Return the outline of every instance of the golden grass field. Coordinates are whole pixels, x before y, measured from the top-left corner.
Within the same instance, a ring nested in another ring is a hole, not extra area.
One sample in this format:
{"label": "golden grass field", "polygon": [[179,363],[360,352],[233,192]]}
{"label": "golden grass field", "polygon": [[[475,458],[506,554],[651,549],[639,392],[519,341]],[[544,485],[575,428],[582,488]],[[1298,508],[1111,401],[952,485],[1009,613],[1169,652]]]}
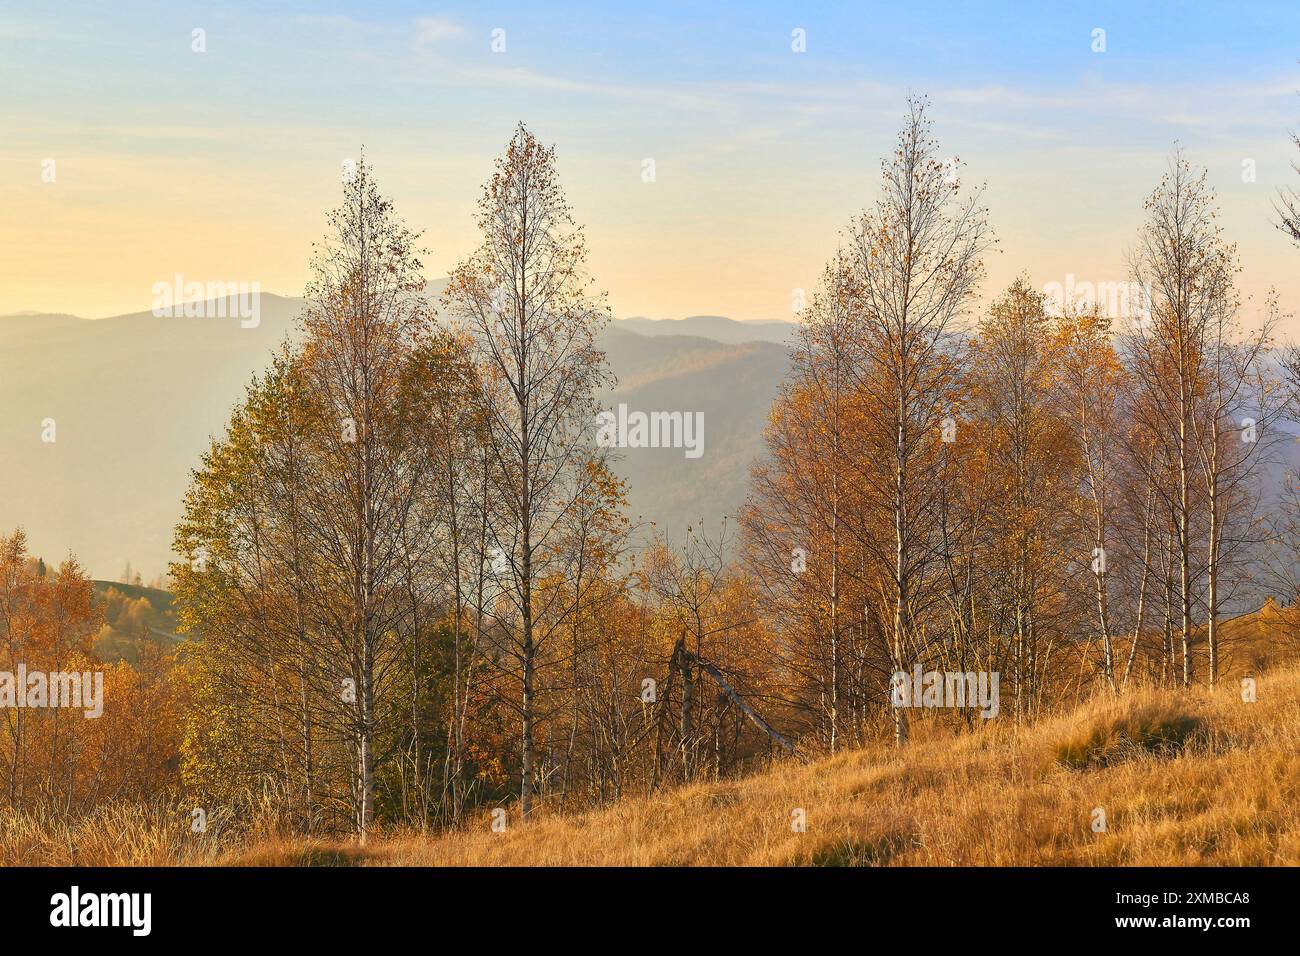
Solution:
{"label": "golden grass field", "polygon": [[[0,865],[128,865],[682,865],[715,866],[827,865],[1285,865],[1300,861],[1300,667],[1263,674],[1255,703],[1244,703],[1235,684],[1217,691],[1139,690],[1120,698],[1099,697],[1076,710],[1023,728],[1001,718],[968,734],[922,724],[901,754],[885,743],[807,764],[789,760],[749,779],[699,784],[625,802],[601,811],[569,816],[538,814],[525,828],[512,816],[504,833],[491,832],[486,814],[459,832],[428,835],[397,833],[380,836],[362,848],[349,841],[302,840],[257,830],[215,839],[193,836],[175,811],[111,807],[71,825],[11,813],[0,815]],[[1093,832],[1093,811],[1102,807],[1107,832]],[[794,809],[804,810],[805,832],[791,829]]]}

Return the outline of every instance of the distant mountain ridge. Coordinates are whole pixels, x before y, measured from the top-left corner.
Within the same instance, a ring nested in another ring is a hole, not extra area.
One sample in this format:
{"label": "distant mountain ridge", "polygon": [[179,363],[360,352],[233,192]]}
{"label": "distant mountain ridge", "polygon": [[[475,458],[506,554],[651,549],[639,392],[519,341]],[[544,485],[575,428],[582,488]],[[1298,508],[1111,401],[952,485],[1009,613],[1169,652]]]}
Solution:
{"label": "distant mountain ridge", "polygon": [[719,342],[734,344],[755,341],[763,341],[786,345],[793,344],[798,325],[793,322],[778,320],[739,321],[722,316],[710,315],[697,315],[678,320],[635,317],[614,320],[615,327],[647,336],[686,335],[712,339]]}
{"label": "distant mountain ridge", "polygon": [[[718,315],[695,315],[677,319],[655,319],[641,316],[613,319],[612,327],[651,337],[678,335],[705,338],[728,344],[762,341],[788,345],[793,344],[798,327],[798,322],[775,319],[742,321]],[[0,316],[0,323],[50,323],[64,325],[82,322],[98,322],[137,317],[145,313],[133,313],[97,319],[89,319],[65,313],[49,313],[34,311],[25,311]],[[268,293],[259,293],[266,298],[301,305],[302,298],[284,297]],[[445,283],[441,281],[432,285],[436,291]]]}

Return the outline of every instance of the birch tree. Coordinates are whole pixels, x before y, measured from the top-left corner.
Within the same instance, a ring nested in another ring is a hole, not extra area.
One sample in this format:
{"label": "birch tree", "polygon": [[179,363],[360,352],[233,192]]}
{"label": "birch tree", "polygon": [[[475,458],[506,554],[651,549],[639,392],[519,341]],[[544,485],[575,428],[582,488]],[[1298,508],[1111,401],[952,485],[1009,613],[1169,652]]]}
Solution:
{"label": "birch tree", "polygon": [[1152,417],[1147,430],[1162,437],[1174,470],[1173,485],[1165,492],[1174,523],[1178,588],[1178,630],[1181,637],[1183,686],[1189,687],[1193,679],[1193,613],[1198,572],[1197,418],[1207,385],[1207,356],[1213,331],[1230,293],[1236,252],[1224,239],[1217,221],[1217,208],[1203,170],[1197,169],[1177,150],[1162,181],[1146,202],[1147,217],[1130,258],[1131,277],[1148,301],[1150,321],[1139,325],[1129,343],[1129,364],[1147,397],[1141,407]]}
{"label": "birch tree", "polygon": [[444,299],[448,312],[470,332],[482,374],[483,409],[488,435],[488,481],[494,506],[488,522],[490,546],[502,568],[503,599],[495,616],[509,638],[509,653],[521,689],[517,708],[520,730],[520,809],[525,819],[533,808],[539,654],[561,625],[534,602],[539,581],[559,565],[558,550],[551,545],[583,493],[583,474],[593,449],[596,391],[612,381],[595,339],[609,319],[602,299],[589,291],[584,240],[558,182],[554,149],[544,147],[520,124],[482,193],[476,221],[483,240],[477,251],[453,271]]}
{"label": "birch tree", "polygon": [[[956,165],[942,160],[922,98],[913,98],[893,155],[882,163],[881,195],[851,229],[855,307],[861,316],[859,380],[870,396],[883,441],[877,451],[888,454],[889,468],[878,479],[873,505],[887,520],[893,548],[879,581],[894,670],[902,670],[915,640],[915,614],[929,600],[927,574],[933,551],[929,545],[936,526],[933,474],[944,410],[943,387],[954,371],[949,332],[971,302],[983,273],[981,257],[992,241],[979,190],[964,196]],[[895,707],[895,741],[901,745],[907,738],[906,711]]]}

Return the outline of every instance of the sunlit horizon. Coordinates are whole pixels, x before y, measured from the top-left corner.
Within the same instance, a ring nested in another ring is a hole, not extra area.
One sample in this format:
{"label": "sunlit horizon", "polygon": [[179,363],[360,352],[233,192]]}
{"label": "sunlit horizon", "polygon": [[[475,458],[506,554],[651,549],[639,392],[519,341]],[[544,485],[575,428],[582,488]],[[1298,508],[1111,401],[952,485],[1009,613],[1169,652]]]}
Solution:
{"label": "sunlit horizon", "polygon": [[[74,3],[61,11],[0,12],[0,48],[14,75],[4,91],[10,134],[0,152],[0,314],[33,311],[99,318],[148,309],[152,284],[177,272],[200,281],[248,281],[287,297],[301,294],[311,250],[339,196],[339,165],[364,147],[380,184],[411,227],[424,230],[427,275],[444,276],[473,248],[472,209],[495,158],[520,120],[557,150],[561,179],[587,237],[591,272],[616,317],[794,319],[795,289],[811,290],[850,221],[876,198],[879,161],[890,151],[909,93],[928,94],[940,147],[964,163],[963,181],[982,183],[998,245],[980,293],[987,301],[1023,272],[1037,288],[1067,279],[1120,282],[1146,197],[1159,181],[1176,142],[1207,174],[1218,195],[1225,232],[1240,248],[1246,317],[1275,286],[1285,314],[1300,311],[1296,249],[1273,225],[1277,191],[1297,184],[1289,131],[1300,124],[1300,72],[1285,39],[1300,25],[1300,12],[1282,3],[1242,16],[1211,5],[1134,11],[1116,3],[1036,13],[1031,24],[1013,13],[947,7],[943,15],[850,5],[812,12],[732,5],[664,20],[648,12],[605,13],[581,4],[562,29],[544,14],[511,4],[487,14],[467,8],[384,2],[347,16],[335,4],[291,5],[270,14],[241,3],[218,11],[190,5],[137,5],[127,12]],[[204,29],[204,52],[193,51],[195,29]],[[45,161],[54,161],[55,181],[42,181]]]}

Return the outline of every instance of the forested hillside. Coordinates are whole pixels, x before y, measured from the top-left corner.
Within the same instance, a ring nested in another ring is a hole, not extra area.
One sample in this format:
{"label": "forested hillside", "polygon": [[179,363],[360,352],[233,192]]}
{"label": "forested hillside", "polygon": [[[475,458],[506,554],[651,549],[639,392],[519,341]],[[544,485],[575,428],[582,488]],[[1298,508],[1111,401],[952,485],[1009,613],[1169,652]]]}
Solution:
{"label": "forested hillside", "polygon": [[94,581],[94,587],[103,616],[103,623],[94,643],[95,653],[106,662],[125,660],[135,666],[144,658],[155,653],[165,653],[172,650],[178,638],[175,633],[176,621],[174,596],[161,589],[120,582]]}

